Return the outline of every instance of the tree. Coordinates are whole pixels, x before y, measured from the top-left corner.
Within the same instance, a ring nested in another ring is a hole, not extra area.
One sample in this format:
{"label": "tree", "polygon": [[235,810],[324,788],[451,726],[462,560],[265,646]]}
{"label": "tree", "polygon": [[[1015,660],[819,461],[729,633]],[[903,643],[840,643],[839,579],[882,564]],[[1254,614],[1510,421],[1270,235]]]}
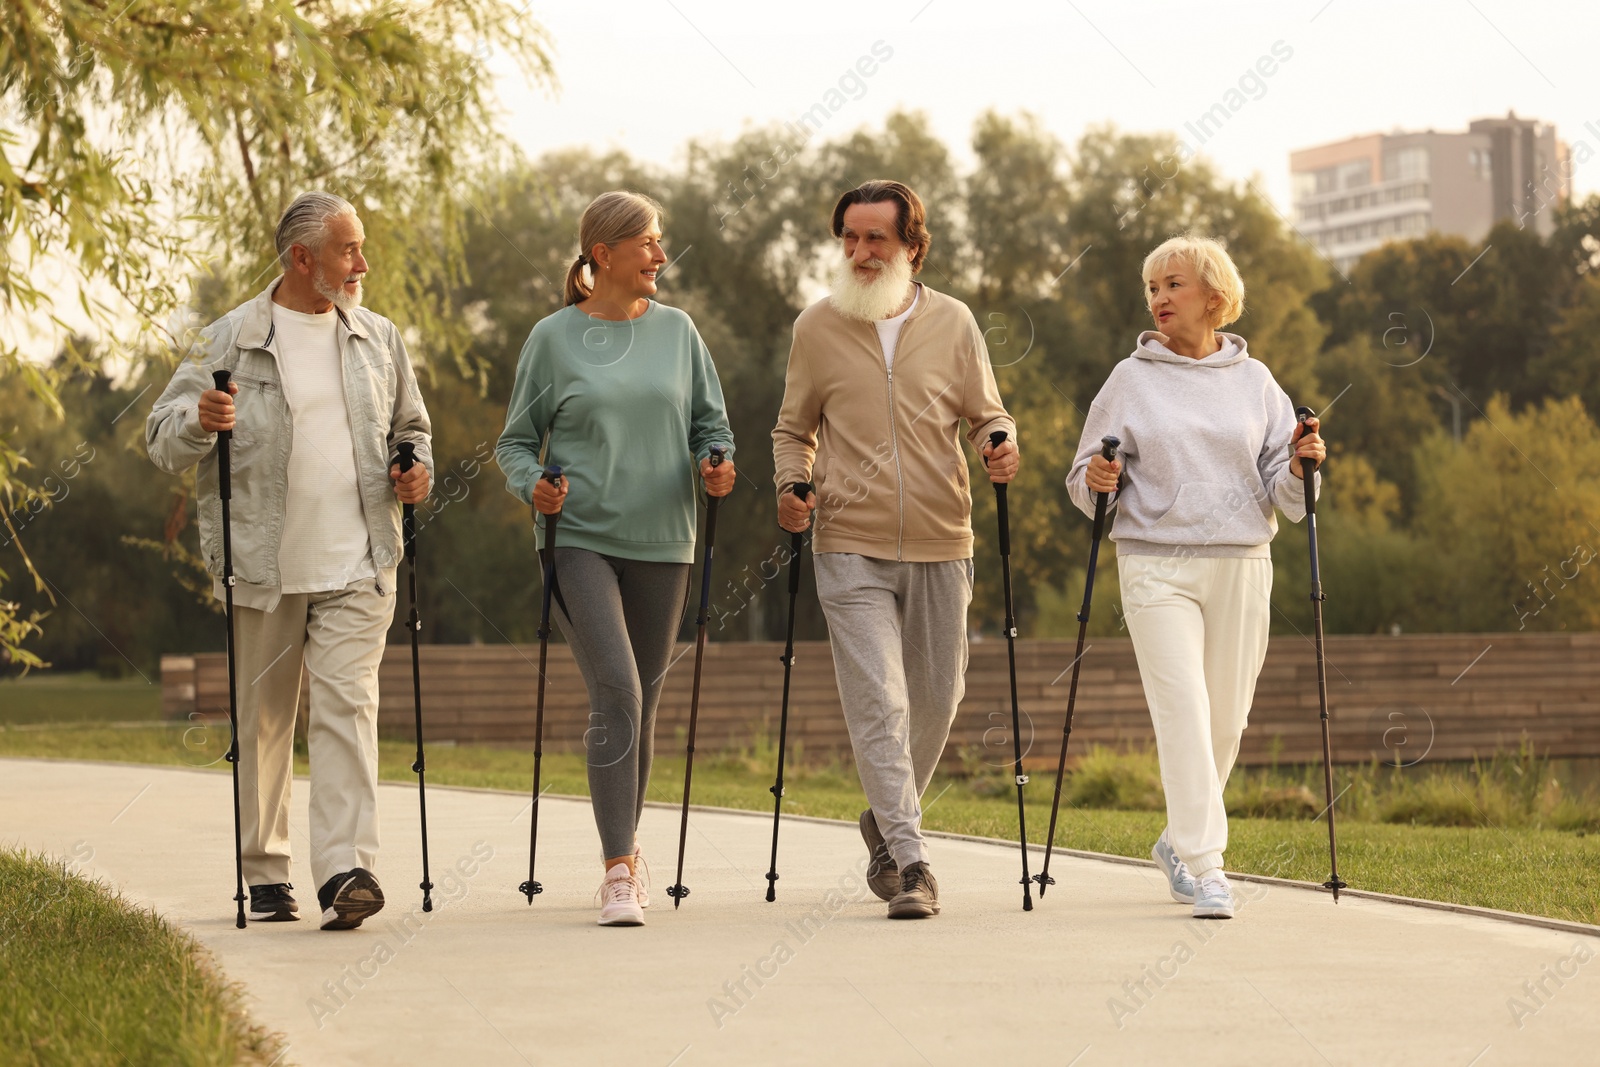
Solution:
{"label": "tree", "polygon": [[[554,84],[544,33],[505,0],[366,5],[325,0],[270,0],[258,6],[223,0],[135,0],[127,5],[80,0],[8,4],[0,46],[0,193],[0,302],[8,311],[68,327],[63,315],[73,296],[102,340],[92,350],[73,344],[53,367],[28,359],[15,337],[0,338],[0,372],[27,384],[42,415],[62,416],[58,390],[64,375],[150,361],[166,345],[172,360],[187,350],[187,333],[261,284],[275,269],[271,234],[279,213],[295,193],[316,185],[339,190],[362,211],[374,270],[369,300],[429,344],[419,355],[429,364],[464,355],[471,333],[447,297],[463,279],[460,235],[470,173],[504,156],[506,142],[496,126],[485,58],[495,48],[506,53],[535,81]],[[20,474],[28,459],[0,439],[0,501],[6,513],[39,497]],[[36,611],[0,602],[0,647],[18,657]],[[34,281],[40,263],[65,261],[76,269],[76,294],[48,293]],[[193,311],[177,322],[180,280],[202,273]],[[45,583],[34,574],[34,595],[50,599]]]}
{"label": "tree", "polygon": [[1577,395],[1592,417],[1600,413],[1600,273],[1588,272],[1575,288],[1571,303],[1562,312],[1551,332],[1550,343],[1544,354],[1532,364],[1531,371],[1552,395]]}
{"label": "tree", "polygon": [[1494,397],[1486,406],[1484,418],[1473,424],[1459,448],[1441,434],[1424,443],[1418,469],[1424,473],[1414,534],[1439,560],[1447,582],[1439,592],[1445,622],[1452,628],[1468,630],[1593,629],[1600,624],[1600,582],[1596,575],[1600,546],[1600,431],[1576,398],[1549,400],[1514,414],[1503,397]]}

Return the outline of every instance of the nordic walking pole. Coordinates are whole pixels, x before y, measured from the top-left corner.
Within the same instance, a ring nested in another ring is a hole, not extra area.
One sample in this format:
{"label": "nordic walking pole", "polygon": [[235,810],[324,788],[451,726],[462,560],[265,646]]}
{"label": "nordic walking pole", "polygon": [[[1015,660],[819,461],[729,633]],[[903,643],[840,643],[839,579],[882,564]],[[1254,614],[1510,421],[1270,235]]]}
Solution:
{"label": "nordic walking pole", "polygon": [[[690,890],[682,881],[683,865],[686,840],[699,695],[709,609],[711,568],[713,559],[716,519],[720,498],[708,494],[705,550],[702,573],[702,590],[697,624],[696,655],[692,689],[690,717],[687,740],[686,761],[676,881],[667,891],[674,900],[674,910],[678,908]],[[718,444],[710,448],[709,461],[713,467],[719,466],[725,458],[726,449]]]}
{"label": "nordic walking pole", "polygon": [[[534,878],[541,785],[542,747],[548,640],[550,633],[552,594],[555,577],[555,557],[556,533],[560,515],[558,511],[546,516],[545,556],[541,602],[541,619],[538,633],[540,644],[537,687],[534,760],[535,770],[532,795],[529,864],[529,878],[518,887],[531,905],[534,896],[542,892],[543,886]],[[553,484],[560,484],[563,469],[557,464],[545,468],[543,478]]]}
{"label": "nordic walking pole", "polygon": [[[231,430],[220,430],[217,434],[219,490],[222,511],[223,577],[227,631],[227,656],[229,695],[230,745],[226,757],[232,768],[232,781],[236,869],[236,928],[246,928],[244,881],[242,869],[242,841],[239,772],[239,759],[235,640],[233,591],[235,583],[231,555],[231,514],[230,509],[231,487]],[[212,373],[216,391],[228,393],[231,371],[219,370]]]}
{"label": "nordic walking pole", "polygon": [[[1023,911],[1032,911],[1031,879],[1028,873],[1027,841],[1023,789],[1029,778],[1023,773],[1020,734],[1020,716],[1016,676],[1015,643],[1017,632],[1015,624],[1009,560],[1010,551],[1007,488],[1006,483],[994,483],[996,498],[1003,579],[1005,620],[1004,625],[1008,646],[1014,757],[1014,777],[1017,788],[1019,839],[1022,867]],[[996,449],[1007,440],[1007,431],[995,431],[990,434],[990,444]]]}
{"label": "nordic walking pole", "polygon": [[[1097,492],[1090,550],[1088,557],[1084,599],[1077,617],[1079,626],[1075,656],[1071,666],[1071,679],[1055,784],[1045,857],[1041,871],[1035,878],[1041,900],[1047,887],[1056,882],[1048,873],[1053,850],[1066,759],[1072,726],[1080,664],[1085,651],[1086,630],[1090,615],[1094,580],[1109,494]],[[1120,440],[1111,434],[1102,438],[1101,457],[1110,462],[1115,461]]]}
{"label": "nordic walking pole", "polygon": [[[780,719],[780,733],[775,784],[768,790],[774,794],[774,809],[771,864],[767,877],[768,883],[766,901],[775,901],[775,884],[779,877],[776,867],[781,806],[784,790],[783,783],[791,675],[794,658],[795,609],[800,583],[800,571],[804,532],[791,533],[791,559],[789,565],[789,600],[785,650],[781,658],[785,667]],[[792,486],[793,495],[805,502],[813,490],[809,482],[799,482]]]}
{"label": "nordic walking pole", "polygon": [[[1315,508],[1315,483],[1316,461],[1301,456],[1310,557],[1311,594],[1320,714],[1324,762],[1330,857],[1330,878],[1322,886],[1332,891],[1334,903],[1338,902],[1339,890],[1348,886],[1338,877],[1335,817],[1335,796],[1333,786],[1329,716],[1325,664],[1322,604],[1325,599],[1321,586]],[[1314,412],[1306,407],[1298,407],[1295,412],[1304,436],[1307,418],[1314,418]]]}
{"label": "nordic walking pole", "polygon": [[[417,606],[415,521],[413,504],[403,504],[403,535],[405,556],[408,562],[409,612],[406,625],[411,635],[411,644],[415,718],[416,754],[412,769],[418,776],[422,853],[423,879],[419,886],[423,892],[423,910],[430,913],[433,909],[431,894],[432,884],[429,873],[428,843],[425,792],[425,764],[420,687],[420,617]],[[403,474],[411,470],[415,462],[415,445],[410,441],[397,445],[399,468]]]}

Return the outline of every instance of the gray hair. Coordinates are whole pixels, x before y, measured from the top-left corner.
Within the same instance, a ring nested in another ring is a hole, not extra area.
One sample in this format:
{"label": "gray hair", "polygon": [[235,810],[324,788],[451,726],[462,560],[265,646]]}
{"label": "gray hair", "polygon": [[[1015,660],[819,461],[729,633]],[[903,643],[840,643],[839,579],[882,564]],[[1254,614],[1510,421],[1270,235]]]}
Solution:
{"label": "gray hair", "polygon": [[291,247],[297,244],[306,247],[315,254],[320,252],[327,237],[330,222],[337,218],[356,215],[356,208],[342,197],[323,191],[310,191],[299,194],[282,214],[275,231],[275,245],[279,264],[286,271],[292,268]]}

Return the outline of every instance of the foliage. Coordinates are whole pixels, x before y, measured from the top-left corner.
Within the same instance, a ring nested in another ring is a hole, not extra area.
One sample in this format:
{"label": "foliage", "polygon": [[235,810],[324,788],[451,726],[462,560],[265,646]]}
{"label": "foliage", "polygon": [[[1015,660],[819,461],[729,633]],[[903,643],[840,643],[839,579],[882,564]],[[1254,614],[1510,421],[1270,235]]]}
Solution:
{"label": "foliage", "polygon": [[[1561,209],[1546,239],[1505,224],[1477,244],[1437,236],[1381,247],[1339,278],[1248,184],[1228,182],[1171,136],[1099,128],[1064,146],[1029,115],[983,115],[972,128],[972,168],[962,171],[920,113],[894,113],[880,126],[797,143],[792,128],[751,127],[729,142],[692,141],[673,167],[648,166],[619,151],[559,150],[533,161],[497,157],[459,177],[425,222],[415,200],[359,200],[374,244],[371,306],[412,328],[431,374],[425,383],[440,470],[434,496],[423,508],[422,639],[434,642],[532,640],[537,579],[526,516],[486,457],[498,433],[522,341],[537,320],[557,310],[582,208],[604,188],[639,188],[665,203],[668,266],[661,298],[690,312],[718,363],[738,445],[739,485],[723,507],[709,628],[713,639],[782,639],[788,538],[774,524],[769,435],[780,401],[793,317],[822,294],[836,249],[826,225],[837,192],[870,176],[900,176],[925,196],[934,242],[922,280],[967,302],[985,333],[1001,390],[1020,425],[1024,465],[1010,492],[1017,615],[1024,636],[1074,637],[1085,572],[1090,522],[1071,506],[1061,484],[1092,396],[1148,323],[1138,276],[1144,253],[1173,232],[1191,230],[1223,236],[1246,278],[1246,313],[1235,327],[1295,400],[1325,410],[1330,455],[1319,518],[1330,633],[1593,626],[1585,576],[1552,579],[1595,521],[1590,416],[1600,396],[1591,339],[1599,322],[1600,197]],[[0,430],[9,431],[12,508],[40,508],[32,530],[61,534],[48,545],[28,540],[44,571],[83,611],[59,606],[28,646],[69,667],[118,663],[148,671],[162,649],[216,647],[207,580],[196,567],[191,483],[166,479],[138,460],[134,426],[165,379],[164,366],[97,378],[81,364],[116,365],[118,349],[78,341],[54,363],[0,379]],[[977,582],[972,626],[993,633],[1001,620],[993,495],[971,454]],[[1304,526],[1283,522],[1275,544],[1274,631],[1309,632]],[[53,508],[43,479],[80,439],[130,461],[90,463],[76,497]],[[1123,633],[1112,545],[1103,544],[1091,636]],[[31,387],[81,377],[61,424],[40,427]],[[49,611],[49,585],[30,588],[20,555],[0,591],[23,614]],[[807,562],[796,627],[800,639],[826,636]],[[215,272],[199,276],[207,315],[248,292]],[[287,162],[261,190],[289,191],[298,173]],[[229,157],[234,179],[233,204],[248,204],[251,187]],[[459,245],[436,237],[446,215],[460,224]],[[435,330],[431,308],[460,309]],[[456,354],[465,374],[445,372],[444,352]],[[104,623],[118,612],[128,619],[116,635]],[[112,435],[97,430],[129,405]],[[126,545],[105,536],[109,513]]]}
{"label": "foliage", "polygon": [[[0,304],[19,328],[0,337],[0,373],[31,393],[23,425],[63,415],[58,389],[66,376],[132,372],[182,355],[191,331],[260,287],[275,270],[272,233],[281,211],[298,190],[319,186],[339,190],[364,213],[370,258],[406,268],[374,272],[370,295],[417,338],[423,361],[464,360],[469,330],[446,297],[463,273],[461,230],[472,196],[463,193],[465,176],[506,159],[485,59],[498,49],[535,82],[554,84],[544,32],[505,0],[428,0],[399,4],[280,0],[244,5],[225,0],[143,0],[109,5],[88,0],[7,3],[0,10],[0,234]],[[37,499],[39,490],[22,479],[9,425],[0,427],[0,502],[8,513]],[[30,664],[19,643],[39,614],[0,602],[0,650]],[[91,347],[74,338],[51,365],[25,357],[22,348],[52,330],[68,333],[87,328],[102,338]],[[45,579],[34,573],[31,598],[54,599]],[[59,290],[40,279],[64,271],[69,277]]]}

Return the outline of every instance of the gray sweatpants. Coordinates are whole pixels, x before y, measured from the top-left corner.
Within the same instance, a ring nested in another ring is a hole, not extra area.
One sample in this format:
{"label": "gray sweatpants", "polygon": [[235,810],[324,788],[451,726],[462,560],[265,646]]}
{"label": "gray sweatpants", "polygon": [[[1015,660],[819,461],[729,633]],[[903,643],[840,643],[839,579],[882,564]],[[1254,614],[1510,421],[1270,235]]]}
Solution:
{"label": "gray sweatpants", "polygon": [[591,709],[584,737],[592,805],[605,860],[634,855],[636,830],[645,800],[653,756],[653,731],[659,697],[682,616],[690,565],[630,560],[557,545],[555,590],[560,599],[552,613],[569,643],[587,686]]}
{"label": "gray sweatpants", "polygon": [[861,783],[887,846],[900,868],[929,858],[921,832],[921,799],[939,761],[964,690],[968,655],[966,626],[974,576],[971,559],[928,563],[879,560],[846,552],[815,555],[816,585],[827,620],[842,705]]}

